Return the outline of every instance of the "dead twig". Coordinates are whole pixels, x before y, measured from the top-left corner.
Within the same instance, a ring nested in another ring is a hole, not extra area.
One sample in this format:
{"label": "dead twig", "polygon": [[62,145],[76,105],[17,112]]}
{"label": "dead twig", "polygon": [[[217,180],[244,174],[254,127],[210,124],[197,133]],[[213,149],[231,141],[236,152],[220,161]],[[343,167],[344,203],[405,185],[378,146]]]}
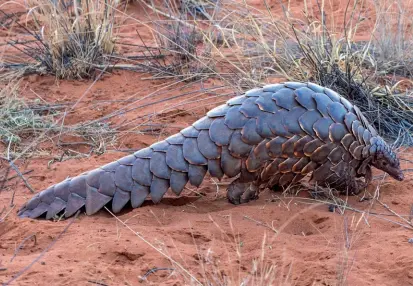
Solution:
{"label": "dead twig", "polygon": [[8,178],[10,171],[10,165],[6,170],[5,174],[3,178],[0,182],[0,191],[3,190],[4,187],[8,179]]}
{"label": "dead twig", "polygon": [[10,211],[6,211],[8,212],[1,218],[0,217],[0,222],[3,222],[6,218],[11,212],[14,208],[16,206],[12,205],[9,210]]}
{"label": "dead twig", "polygon": [[[14,175],[10,177],[6,177],[5,179],[0,180],[0,183],[4,184],[4,183],[14,179],[20,176],[18,175]],[[22,173],[22,175],[26,175],[33,172],[35,170],[31,169],[33,170],[29,170]],[[0,188],[1,190],[1,186]]]}
{"label": "dead twig", "polygon": [[109,285],[101,282],[89,280],[86,282],[90,283],[102,286],[107,286]]}
{"label": "dead twig", "polygon": [[27,241],[32,238],[33,238],[33,243],[34,241],[33,245],[34,247],[37,243],[37,239],[36,234],[33,234],[27,237],[19,244],[14,253],[14,254],[10,260],[10,262],[12,262],[22,248],[26,242]]}
{"label": "dead twig", "polygon": [[0,159],[2,159],[8,162],[10,166],[17,174],[22,180],[26,186],[30,191],[31,193],[35,193],[35,192],[28,181],[27,180],[24,176],[20,171],[18,167],[14,164],[13,160],[4,157],[0,157]]}
{"label": "dead twig", "polygon": [[377,200],[379,203],[380,204],[387,210],[395,216],[402,220],[402,221],[406,223],[413,228],[413,223],[412,223],[410,218],[408,219],[405,218],[401,216],[391,209],[389,206],[378,199]]}
{"label": "dead twig", "polygon": [[14,204],[15,192],[16,194],[16,188],[14,188],[10,202],[10,207],[13,208],[14,208],[15,205]]}
{"label": "dead twig", "polygon": [[409,215],[409,221],[412,222],[413,216],[413,205],[412,203]]}
{"label": "dead twig", "polygon": [[149,275],[158,271],[165,270],[169,271],[173,271],[176,269],[172,268],[160,268],[154,267],[156,268],[153,268],[149,270],[141,277],[140,278],[141,281],[145,281]]}
{"label": "dead twig", "polygon": [[273,227],[269,225],[267,224],[269,223],[264,223],[260,221],[254,219],[250,217],[245,215],[245,216],[242,217],[244,218],[254,222],[259,225],[263,226],[271,230],[275,233],[278,234],[278,231]]}

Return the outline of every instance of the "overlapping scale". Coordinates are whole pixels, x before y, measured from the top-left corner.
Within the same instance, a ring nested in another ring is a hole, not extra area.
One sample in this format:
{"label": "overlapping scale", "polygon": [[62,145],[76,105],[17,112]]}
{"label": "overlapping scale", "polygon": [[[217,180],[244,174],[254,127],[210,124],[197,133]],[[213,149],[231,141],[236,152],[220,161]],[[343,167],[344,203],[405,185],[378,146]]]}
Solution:
{"label": "overlapping scale", "polygon": [[244,116],[242,112],[240,111],[240,107],[238,106],[234,106],[230,108],[225,116],[225,118],[224,122],[230,129],[234,129],[241,128],[245,125],[248,120],[248,118]]}
{"label": "overlapping scale", "polygon": [[[211,126],[209,130],[209,136],[214,143],[219,146],[228,145],[232,134],[234,130],[229,128],[225,123],[225,120],[222,118],[218,118],[220,119],[215,119]],[[187,142],[185,141],[184,145]]]}

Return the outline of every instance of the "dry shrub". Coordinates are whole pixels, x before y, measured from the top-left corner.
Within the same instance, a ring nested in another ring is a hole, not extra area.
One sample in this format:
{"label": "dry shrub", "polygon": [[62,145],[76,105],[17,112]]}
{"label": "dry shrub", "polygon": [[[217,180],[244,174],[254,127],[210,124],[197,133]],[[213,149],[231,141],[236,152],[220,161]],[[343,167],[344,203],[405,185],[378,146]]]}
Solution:
{"label": "dry shrub", "polygon": [[[196,24],[196,21],[206,19],[208,16],[206,9],[210,7],[207,3],[196,3],[196,1],[182,1],[178,4],[173,1],[164,0],[161,4],[163,11],[153,2],[149,4],[143,3],[150,11],[154,11],[156,16],[151,16],[151,21],[155,43],[164,57],[161,61],[155,57],[145,65],[145,69],[150,73],[154,74],[154,78],[173,78],[189,82],[209,77],[217,74],[214,63],[211,59],[211,46],[204,42],[203,30],[200,30]],[[147,53],[150,53],[149,48]]]}
{"label": "dry shrub", "polygon": [[27,4],[27,19],[32,20],[25,25],[19,24],[32,38],[31,44],[15,42],[10,42],[11,45],[33,60],[36,66],[31,71],[55,74],[59,78],[79,78],[90,77],[94,69],[99,68],[108,61],[106,55],[113,53],[115,44],[114,33],[115,11],[116,0],[107,0],[103,1],[97,0],[68,1],[64,0],[57,1],[50,0],[29,0]]}
{"label": "dry shrub", "polygon": [[[87,121],[71,125],[62,125],[61,120],[70,105],[66,104],[50,104],[37,100],[28,100],[21,96],[20,92],[21,86],[21,81],[14,80],[9,83],[0,86],[0,154],[7,156],[29,157],[37,153],[41,153],[45,151],[37,145],[47,140],[54,141],[58,147],[62,148],[66,157],[75,156],[88,156],[93,152],[99,154],[104,153],[108,145],[113,144],[116,140],[117,133],[106,122],[99,122]],[[80,154],[77,147],[83,145],[89,146],[89,151],[85,154]],[[79,144],[73,142],[74,138],[78,138]],[[64,142],[67,138],[71,139],[71,142]]]}
{"label": "dry shrub", "polygon": [[373,42],[376,51],[376,57],[379,67],[383,74],[394,74],[410,78],[413,74],[413,58],[411,54],[413,47],[413,19],[411,16],[413,12],[413,1],[410,0],[406,1],[398,0],[394,1],[382,0],[373,0],[376,16],[376,33]]}
{"label": "dry shrub", "polygon": [[30,104],[20,97],[18,88],[19,84],[18,82],[10,82],[10,83],[0,88],[0,139],[3,144],[13,146],[20,143],[23,139],[27,138],[34,137],[41,132],[51,127],[53,123],[53,112],[44,112],[44,110],[40,109],[38,104],[34,103]]}

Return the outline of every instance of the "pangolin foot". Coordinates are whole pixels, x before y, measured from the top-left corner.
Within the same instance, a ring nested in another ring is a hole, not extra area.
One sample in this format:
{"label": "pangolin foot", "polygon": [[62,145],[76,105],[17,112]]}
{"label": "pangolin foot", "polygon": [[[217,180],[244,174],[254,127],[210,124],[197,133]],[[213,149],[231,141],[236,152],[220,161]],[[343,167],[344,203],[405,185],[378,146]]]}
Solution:
{"label": "pangolin foot", "polygon": [[230,202],[236,205],[249,202],[249,201],[258,199],[259,188],[252,182],[244,183],[242,183],[237,180],[235,180],[235,181],[231,183],[227,190],[227,197]]}

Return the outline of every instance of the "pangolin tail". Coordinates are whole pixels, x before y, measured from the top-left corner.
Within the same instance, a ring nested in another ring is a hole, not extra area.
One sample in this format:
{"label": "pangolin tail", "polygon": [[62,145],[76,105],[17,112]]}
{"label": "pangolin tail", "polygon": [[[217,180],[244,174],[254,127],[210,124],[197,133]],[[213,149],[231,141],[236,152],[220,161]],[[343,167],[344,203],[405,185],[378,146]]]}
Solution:
{"label": "pangolin tail", "polygon": [[[71,216],[84,207],[87,215],[92,215],[107,205],[111,206],[111,210],[116,214],[130,202],[133,208],[140,207],[148,195],[154,203],[159,203],[169,188],[178,196],[188,181],[195,186],[199,186],[202,182],[207,171],[208,162],[194,162],[190,163],[184,160],[184,153],[193,152],[188,144],[171,144],[165,141],[161,141],[151,146],[99,168],[72,178],[67,179],[37,194],[26,203],[20,210],[18,216],[36,218],[46,214],[46,220],[63,213],[66,218]],[[196,156],[188,154],[189,159]],[[175,139],[180,139],[178,134]]]}

